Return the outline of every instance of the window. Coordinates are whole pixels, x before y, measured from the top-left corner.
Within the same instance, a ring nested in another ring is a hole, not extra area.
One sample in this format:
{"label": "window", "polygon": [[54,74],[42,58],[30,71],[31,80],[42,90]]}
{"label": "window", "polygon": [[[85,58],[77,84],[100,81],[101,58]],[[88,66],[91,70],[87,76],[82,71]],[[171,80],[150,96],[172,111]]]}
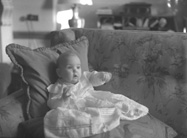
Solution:
{"label": "window", "polygon": [[68,20],[72,18],[73,14],[72,9],[68,9],[70,10],[61,11],[57,12],[57,24],[58,22],[61,26],[60,29],[65,29],[70,28],[69,25]]}

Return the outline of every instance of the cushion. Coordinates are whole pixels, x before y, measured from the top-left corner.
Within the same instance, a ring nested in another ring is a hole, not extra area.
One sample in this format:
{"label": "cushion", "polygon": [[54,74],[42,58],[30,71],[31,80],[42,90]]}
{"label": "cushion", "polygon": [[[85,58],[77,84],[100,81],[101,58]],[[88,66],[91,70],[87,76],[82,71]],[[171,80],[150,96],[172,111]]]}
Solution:
{"label": "cushion", "polygon": [[[150,114],[149,114],[145,116],[136,120],[131,121],[125,120],[121,121],[121,123],[119,127],[116,129],[120,132],[121,131],[125,133],[124,137],[133,138],[173,138],[178,134],[174,131],[175,130],[163,122],[159,120]],[[113,137],[111,134],[111,138]]]}
{"label": "cushion", "polygon": [[0,77],[1,75],[0,80],[0,99],[7,96],[8,94],[8,89],[11,82],[11,76],[12,66],[6,63],[0,63]]}
{"label": "cushion", "polygon": [[73,31],[70,29],[65,29],[62,31],[54,31],[50,33],[50,36],[51,46],[54,46],[58,44],[71,41],[75,40],[75,35],[74,31]]}
{"label": "cushion", "polygon": [[25,91],[27,94],[29,99],[27,109],[28,116],[32,118],[44,116],[49,109],[46,103],[48,96],[48,94],[46,88],[49,84],[53,83],[57,80],[56,69],[56,61],[59,55],[60,54],[68,50],[72,50],[76,52],[78,56],[79,56],[82,63],[82,68],[83,72],[88,70],[88,61],[87,57],[88,49],[88,39],[84,36],[76,40],[59,44],[53,47],[49,48],[44,47],[35,49],[33,50],[30,48],[16,44],[11,44],[6,47],[6,51],[12,62],[19,67],[20,67],[21,71],[21,76],[24,83],[26,87],[24,87]]}
{"label": "cushion", "polygon": [[[95,135],[86,138],[174,138],[177,134],[173,129],[161,121],[157,119],[149,114],[145,116],[136,120],[131,121],[125,120],[123,120],[121,121],[119,126],[108,132]],[[43,122],[43,118],[40,118],[36,119],[32,119],[28,121],[24,122],[19,125],[18,132],[18,136],[25,136],[25,138],[44,138]],[[36,131],[39,130],[41,131]]]}

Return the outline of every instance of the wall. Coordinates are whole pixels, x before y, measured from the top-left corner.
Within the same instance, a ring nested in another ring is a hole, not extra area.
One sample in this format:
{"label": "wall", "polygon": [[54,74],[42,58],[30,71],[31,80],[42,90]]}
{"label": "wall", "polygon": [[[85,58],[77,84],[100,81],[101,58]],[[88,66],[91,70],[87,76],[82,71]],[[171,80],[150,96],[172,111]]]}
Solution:
{"label": "wall", "polygon": [[176,20],[178,25],[178,29],[180,32],[183,31],[184,27],[187,28],[187,10],[186,12],[187,8],[186,10],[187,6],[187,0],[178,0],[178,4],[173,5],[172,10],[176,10],[177,11],[176,16]]}
{"label": "wall", "polygon": [[[54,16],[56,12],[54,7],[55,5],[55,1],[57,0],[13,0],[14,9],[13,16],[13,23],[14,39],[14,43],[16,43],[22,45],[28,46],[32,48],[40,47],[46,44],[41,38],[48,32],[49,32],[56,29],[55,16]],[[26,18],[28,14],[38,15],[38,21],[30,21],[26,20]]]}
{"label": "wall", "polygon": [[29,29],[31,29],[28,25],[24,19],[28,14],[34,14],[39,16],[39,21],[33,22],[33,29],[36,31],[49,31],[53,29],[54,29],[53,8],[52,1],[50,0],[14,0],[13,3],[14,7],[13,24],[14,31],[29,31]]}

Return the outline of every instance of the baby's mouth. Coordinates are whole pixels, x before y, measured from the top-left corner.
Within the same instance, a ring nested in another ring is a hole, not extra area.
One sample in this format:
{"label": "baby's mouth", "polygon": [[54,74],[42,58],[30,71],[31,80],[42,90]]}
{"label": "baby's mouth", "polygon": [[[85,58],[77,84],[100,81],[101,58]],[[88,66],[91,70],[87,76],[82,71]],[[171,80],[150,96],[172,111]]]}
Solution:
{"label": "baby's mouth", "polygon": [[76,78],[79,76],[75,74],[73,77]]}

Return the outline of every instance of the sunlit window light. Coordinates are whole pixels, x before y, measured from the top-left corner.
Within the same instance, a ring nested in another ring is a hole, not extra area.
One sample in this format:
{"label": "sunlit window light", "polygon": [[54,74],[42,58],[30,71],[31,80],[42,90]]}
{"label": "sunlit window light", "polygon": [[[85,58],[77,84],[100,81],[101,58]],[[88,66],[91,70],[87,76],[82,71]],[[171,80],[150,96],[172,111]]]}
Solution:
{"label": "sunlit window light", "polygon": [[167,7],[171,8],[171,0],[167,0]]}
{"label": "sunlit window light", "polygon": [[84,5],[92,5],[93,4],[92,0],[81,0],[81,4]]}
{"label": "sunlit window light", "polygon": [[186,27],[183,28],[183,33],[186,33]]}
{"label": "sunlit window light", "polygon": [[61,28],[59,29],[65,29],[70,28],[69,23],[68,25],[68,20],[72,18],[73,14],[72,9],[68,9],[70,10],[61,11],[57,12],[57,23],[61,24]]}
{"label": "sunlit window light", "polygon": [[167,5],[170,9],[171,8],[171,4],[169,3],[167,3]]}

